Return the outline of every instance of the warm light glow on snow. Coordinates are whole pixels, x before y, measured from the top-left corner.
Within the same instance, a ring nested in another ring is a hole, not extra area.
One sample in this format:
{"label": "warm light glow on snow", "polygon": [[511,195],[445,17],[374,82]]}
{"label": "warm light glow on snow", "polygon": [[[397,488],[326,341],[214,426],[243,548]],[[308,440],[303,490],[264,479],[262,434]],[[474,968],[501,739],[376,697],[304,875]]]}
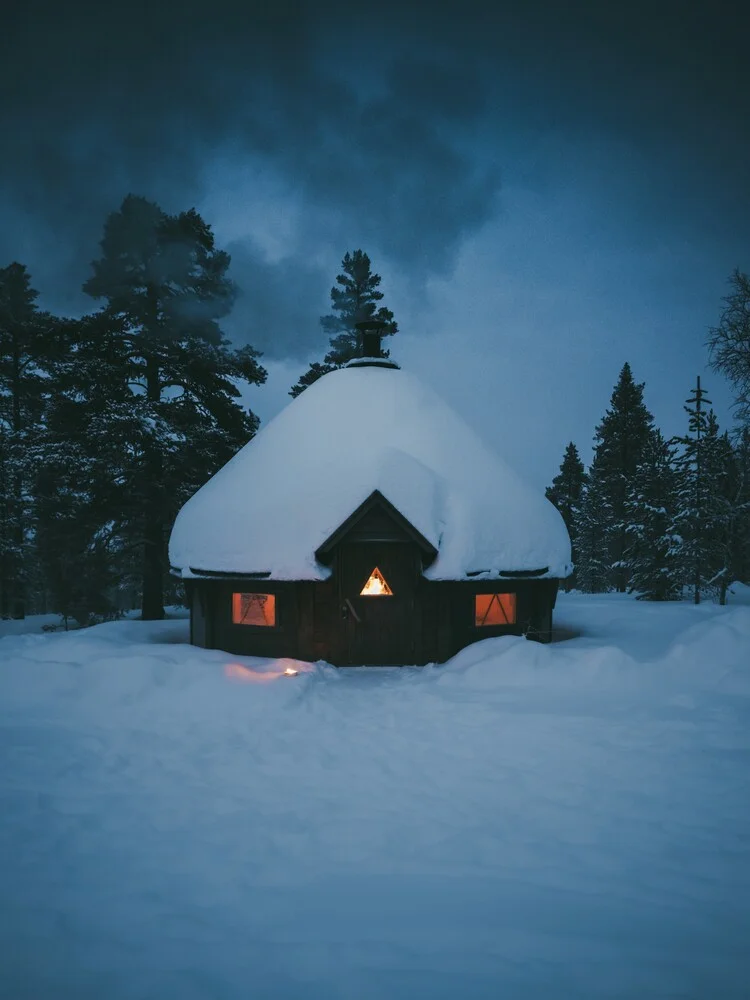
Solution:
{"label": "warm light glow on snow", "polygon": [[265,684],[283,677],[292,677],[304,672],[308,672],[311,668],[302,663],[286,658],[273,661],[269,661],[269,669],[261,670],[246,666],[237,662],[227,663],[224,668],[224,675],[228,680],[244,683]]}
{"label": "warm light glow on snow", "polygon": [[267,683],[283,675],[281,671],[259,671],[245,666],[238,663],[233,662],[225,665],[224,672],[225,677],[231,680],[250,683]]}
{"label": "warm light glow on snow", "polygon": [[365,585],[361,591],[359,596],[392,596],[392,591],[377,566],[371,574]]}

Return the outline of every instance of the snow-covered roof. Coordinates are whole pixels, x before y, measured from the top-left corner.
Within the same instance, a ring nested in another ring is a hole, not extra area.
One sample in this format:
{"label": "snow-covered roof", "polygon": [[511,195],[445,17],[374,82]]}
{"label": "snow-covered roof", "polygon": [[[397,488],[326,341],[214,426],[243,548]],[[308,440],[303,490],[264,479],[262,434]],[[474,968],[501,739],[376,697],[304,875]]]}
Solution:
{"label": "snow-covered roof", "polygon": [[570,571],[570,543],[563,520],[553,504],[517,476],[434,391],[403,370],[374,366],[345,368],[325,375],[287,406],[184,505],[175,522],[170,541],[170,563],[188,578],[196,571],[269,574],[272,579],[325,579],[331,571],[316,560],[315,551],[376,490],[380,491],[439,553],[425,574],[430,579],[457,579],[545,569],[544,577],[566,577]]}

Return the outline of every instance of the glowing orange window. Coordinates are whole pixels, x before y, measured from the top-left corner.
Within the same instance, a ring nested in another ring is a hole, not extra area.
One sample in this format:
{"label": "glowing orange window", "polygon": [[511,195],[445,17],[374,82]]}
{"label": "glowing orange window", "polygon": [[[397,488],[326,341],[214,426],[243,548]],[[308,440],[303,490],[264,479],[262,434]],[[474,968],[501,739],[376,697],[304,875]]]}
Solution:
{"label": "glowing orange window", "polygon": [[493,594],[475,594],[475,626],[498,626],[514,624],[516,620],[516,593],[495,593]]}
{"label": "glowing orange window", "polygon": [[232,623],[240,625],[247,625],[267,627],[272,627],[276,625],[276,603],[274,594],[260,593],[232,593]]}
{"label": "glowing orange window", "polygon": [[375,567],[364,586],[360,592],[360,596],[393,596],[393,593],[378,567]]}

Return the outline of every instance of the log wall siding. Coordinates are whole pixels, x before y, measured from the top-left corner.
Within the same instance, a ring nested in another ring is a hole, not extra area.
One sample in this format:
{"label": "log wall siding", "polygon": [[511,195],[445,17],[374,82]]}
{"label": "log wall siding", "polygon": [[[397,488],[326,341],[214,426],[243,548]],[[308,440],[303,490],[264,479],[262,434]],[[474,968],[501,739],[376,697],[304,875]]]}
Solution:
{"label": "log wall siding", "polygon": [[[191,584],[191,642],[195,645],[221,649],[232,653],[273,658],[290,657],[311,661],[322,660],[341,666],[349,665],[349,632],[355,625],[342,614],[336,579],[321,582],[241,581],[232,582],[204,580]],[[491,584],[459,581],[437,582],[419,579],[415,589],[410,628],[397,641],[404,654],[398,661],[407,665],[446,661],[467,645],[494,636],[526,634],[530,639],[546,642],[550,639],[551,622],[558,581],[502,581],[494,590]],[[231,620],[232,593],[238,590],[275,593],[278,625],[274,628],[234,625]],[[474,621],[474,598],[476,593],[515,592],[517,599],[517,622],[511,626],[475,626]]]}
{"label": "log wall siding", "polygon": [[[559,581],[526,579],[431,581],[423,577],[425,550],[383,509],[370,505],[330,551],[331,578],[324,581],[280,581],[246,578],[193,580],[186,586],[191,616],[191,643],[238,654],[273,658],[290,657],[311,661],[324,660],[339,666],[367,662],[368,641],[361,642],[364,631],[357,634],[357,614],[384,662],[410,664],[444,662],[471,643],[493,636],[524,634],[543,643],[550,640],[552,617]],[[232,624],[232,592],[274,593],[276,600],[277,625],[273,628]],[[476,593],[516,593],[517,621],[513,626],[475,626],[474,601]],[[394,576],[394,597],[360,597],[358,575],[367,574],[377,565],[388,580],[389,565]],[[388,617],[388,605],[381,605],[388,637],[379,635],[373,601],[400,601],[400,612]],[[361,654],[353,660],[353,649]]]}

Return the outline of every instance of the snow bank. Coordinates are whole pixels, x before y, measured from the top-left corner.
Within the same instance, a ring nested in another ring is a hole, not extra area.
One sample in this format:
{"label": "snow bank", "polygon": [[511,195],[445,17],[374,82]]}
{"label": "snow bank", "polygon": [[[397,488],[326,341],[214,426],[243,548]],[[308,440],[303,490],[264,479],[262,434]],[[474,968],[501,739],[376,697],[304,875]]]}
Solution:
{"label": "snow bank", "polygon": [[[45,628],[54,629],[62,626],[62,617],[57,614],[40,614],[38,615],[29,615],[22,619],[0,619],[0,637],[24,634],[30,632],[42,632]],[[75,622],[71,622],[71,627],[77,627]]]}
{"label": "snow bank", "polygon": [[[58,613],[28,615],[22,619],[0,619],[0,637],[21,635],[28,633],[39,633],[47,631],[66,631],[64,618]],[[189,618],[189,612],[187,608],[178,606],[168,606],[165,610],[168,618]],[[78,630],[80,626],[74,618],[68,618],[67,631],[73,631]],[[140,612],[136,610],[129,610],[122,613],[124,618],[139,618]]]}
{"label": "snow bank", "polygon": [[[367,367],[338,370],[325,376],[299,396],[188,501],[177,518],[170,541],[170,561],[188,577],[191,568],[228,572],[269,572],[278,579],[322,579],[329,572],[315,561],[314,552],[376,488],[440,551],[437,559],[426,575],[435,579],[460,579],[470,572],[548,569],[549,577],[566,577],[570,570],[570,544],[562,518],[552,504],[525,484],[498,456],[491,452],[439,396],[408,373],[394,369]],[[508,428],[498,428],[499,439]]]}
{"label": "snow bank", "polygon": [[[440,998],[555,997],[598,998],[715,997],[733,1000],[746,996],[750,887],[750,609],[673,605],[655,622],[642,602],[611,598],[561,597],[557,617],[580,637],[546,647],[517,638],[490,639],[467,648],[443,667],[351,670],[240,657],[187,646],[187,622],[117,622],[74,633],[0,639],[0,876],[6,920],[0,920],[0,981],[8,997],[220,998]],[[650,635],[651,657],[637,635]]]}

